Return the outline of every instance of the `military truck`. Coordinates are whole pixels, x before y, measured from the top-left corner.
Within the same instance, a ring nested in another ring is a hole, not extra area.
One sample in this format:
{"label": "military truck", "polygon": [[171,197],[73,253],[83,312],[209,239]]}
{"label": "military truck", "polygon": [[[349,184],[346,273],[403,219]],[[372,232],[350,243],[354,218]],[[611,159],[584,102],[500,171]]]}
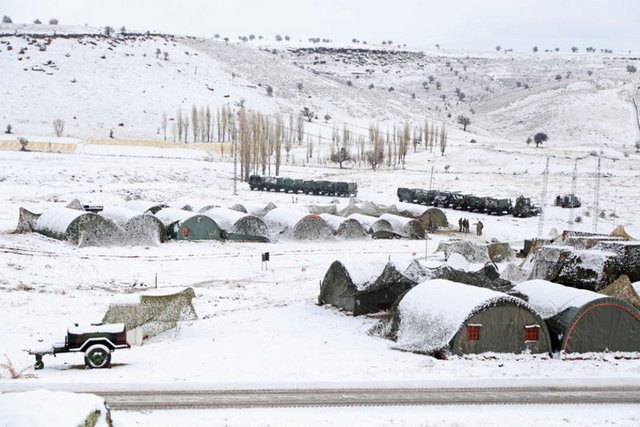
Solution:
{"label": "military truck", "polygon": [[494,214],[499,215],[508,214],[512,212],[513,207],[511,199],[505,199],[507,198],[499,199],[488,197],[487,196],[485,206],[485,212],[488,214]]}
{"label": "military truck", "polygon": [[516,200],[513,208],[512,213],[514,217],[526,217],[535,216],[542,212],[540,208],[532,204],[530,198],[526,198],[521,194]]}
{"label": "military truck", "polygon": [[564,208],[576,208],[581,206],[581,202],[575,194],[567,194],[562,196],[558,195],[555,199],[555,205]]}
{"label": "military truck", "polygon": [[486,208],[486,197],[481,197],[473,195],[469,195],[467,199],[467,210],[471,212],[477,212],[481,213],[485,212]]}
{"label": "military truck", "polygon": [[63,353],[78,352],[84,353],[84,361],[87,368],[105,368],[110,365],[111,357],[111,353],[117,349],[130,348],[130,344],[126,342],[126,329],[124,324],[94,324],[86,326],[80,326],[76,324],[68,329],[64,342],[54,344],[49,348],[38,350],[27,350],[28,353],[35,356],[36,360],[34,367],[37,370],[45,368],[41,357],[48,354],[54,355]]}
{"label": "military truck", "polygon": [[249,180],[250,190],[260,190],[261,188],[261,177],[258,175],[250,175]]}
{"label": "military truck", "polygon": [[415,203],[419,204],[432,205],[435,197],[438,193],[437,190],[431,190],[415,189],[415,198],[416,202]]}
{"label": "military truck", "polygon": [[451,194],[450,206],[454,209],[464,210],[465,206],[465,197],[461,193],[455,192]]}
{"label": "military truck", "polygon": [[448,208],[451,203],[452,195],[452,193],[448,191],[439,191],[436,195],[433,200],[433,206],[438,207],[438,206],[446,208]]}
{"label": "military truck", "polygon": [[415,189],[411,189],[404,187],[399,187],[397,190],[397,196],[400,202],[407,202],[412,203],[415,199]]}

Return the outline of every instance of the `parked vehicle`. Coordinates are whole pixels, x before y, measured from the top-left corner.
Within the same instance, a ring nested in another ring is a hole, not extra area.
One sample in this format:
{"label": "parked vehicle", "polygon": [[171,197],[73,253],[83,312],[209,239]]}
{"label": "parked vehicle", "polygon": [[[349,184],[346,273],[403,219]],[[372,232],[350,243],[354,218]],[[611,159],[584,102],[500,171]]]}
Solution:
{"label": "parked vehicle", "polygon": [[37,370],[45,368],[41,357],[48,354],[54,355],[63,353],[78,352],[84,353],[84,361],[87,368],[105,368],[110,365],[111,357],[111,353],[117,349],[130,348],[130,344],[126,342],[126,329],[124,324],[106,324],[83,326],[76,324],[72,327],[68,328],[64,343],[55,343],[49,348],[41,350],[27,350],[29,354],[34,355],[37,360],[33,368]]}
{"label": "parked vehicle", "polygon": [[357,196],[357,183],[352,182],[336,181],[338,182],[324,180],[320,181],[296,179],[255,175],[250,175],[249,180],[250,190],[256,190],[292,193],[296,194],[300,192],[307,194],[335,196]]}
{"label": "parked vehicle", "polygon": [[555,199],[555,205],[564,208],[576,208],[581,206],[581,202],[577,196],[573,194],[567,194],[562,196],[558,195]]}
{"label": "parked vehicle", "polygon": [[486,200],[485,209],[486,213],[499,215],[508,214],[512,212],[513,207],[511,199],[499,199],[488,197]]}
{"label": "parked vehicle", "polygon": [[485,212],[486,208],[486,203],[487,197],[481,197],[472,195],[467,198],[467,205],[468,211],[473,212],[477,212],[481,213]]}
{"label": "parked vehicle", "polygon": [[517,198],[514,206],[512,212],[513,216],[520,217],[526,217],[535,216],[542,212],[540,208],[532,204],[530,198],[526,198],[522,195]]}

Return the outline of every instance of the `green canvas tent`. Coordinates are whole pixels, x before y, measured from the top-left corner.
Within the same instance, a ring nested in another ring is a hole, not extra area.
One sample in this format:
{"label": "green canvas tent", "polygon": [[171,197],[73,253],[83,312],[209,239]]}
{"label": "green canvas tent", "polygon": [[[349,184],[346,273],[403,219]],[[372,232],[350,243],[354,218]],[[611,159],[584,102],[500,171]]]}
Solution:
{"label": "green canvas tent", "polygon": [[605,351],[636,352],[640,351],[640,313],[630,304],[620,299],[606,296],[587,290],[573,288],[542,280],[530,280],[517,285],[514,289],[528,297],[529,301],[545,319],[551,334],[554,351],[570,353],[601,352]]}
{"label": "green canvas tent", "polygon": [[370,333],[395,341],[394,348],[426,354],[452,353],[456,355],[489,353],[551,353],[551,341],[544,321],[532,307],[522,300],[496,291],[441,279],[425,281],[414,287],[403,295],[384,318],[372,329]]}
{"label": "green canvas tent", "polygon": [[223,240],[223,235],[222,231],[215,221],[209,217],[204,215],[178,209],[170,208],[166,208],[157,212],[155,216],[165,225],[167,232],[168,239],[183,240]]}
{"label": "green canvas tent", "polygon": [[259,217],[230,209],[216,207],[201,213],[211,218],[224,229],[227,233],[229,240],[255,241],[264,242],[268,241],[269,231],[264,221]]}

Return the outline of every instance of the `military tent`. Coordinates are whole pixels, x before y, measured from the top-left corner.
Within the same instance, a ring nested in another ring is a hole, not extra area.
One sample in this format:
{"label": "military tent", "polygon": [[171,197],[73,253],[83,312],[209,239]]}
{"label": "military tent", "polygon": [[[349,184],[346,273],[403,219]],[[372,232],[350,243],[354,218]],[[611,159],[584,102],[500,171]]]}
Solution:
{"label": "military tent", "polygon": [[124,207],[133,210],[144,213],[148,212],[154,214],[160,210],[169,207],[169,206],[163,203],[152,202],[148,201],[141,200],[135,199],[137,200],[130,200],[124,203]]}
{"label": "military tent", "polygon": [[488,254],[487,247],[485,246],[475,244],[467,240],[455,239],[445,242],[440,242],[435,252],[443,252],[446,260],[451,254],[456,253],[461,254],[468,262],[475,263],[486,263],[490,261]]}
{"label": "military tent", "polygon": [[269,211],[277,207],[276,205],[270,202],[266,204],[261,203],[249,202],[234,204],[230,209],[257,216],[261,218],[265,216]]}
{"label": "military tent", "polygon": [[509,244],[500,242],[493,238],[491,242],[488,246],[488,255],[492,262],[498,263],[503,262],[512,261],[515,257],[515,253]]}
{"label": "military tent", "polygon": [[124,323],[127,330],[127,342],[134,345],[141,345],[144,339],[151,337],[170,329],[175,328],[180,321],[186,321],[198,319],[192,303],[195,293],[191,287],[178,292],[173,292],[169,290],[153,291],[145,294],[133,295],[125,297],[120,297],[109,306],[103,318],[103,323]]}
{"label": "military tent", "polygon": [[430,229],[444,228],[448,227],[448,222],[447,218],[445,214],[441,209],[437,208],[429,208],[421,215],[417,218],[422,224],[425,228]]}
{"label": "military tent", "polygon": [[67,240],[80,246],[99,246],[117,244],[123,231],[112,221],[96,214],[74,209],[70,209],[65,207],[55,207],[44,212],[38,217],[35,223],[34,230],[39,233],[61,240]]}
{"label": "military tent", "polygon": [[531,280],[517,285],[514,289],[526,295],[530,303],[545,319],[551,336],[554,351],[569,353],[601,352],[605,351],[640,352],[640,313],[632,306],[625,301],[586,290],[567,287],[559,284],[541,280]]}
{"label": "military tent", "polygon": [[152,214],[148,213],[144,213],[123,207],[107,206],[98,214],[111,220],[122,228],[124,232],[121,238],[122,243],[133,245],[153,245],[165,241],[167,237],[165,228],[162,222]]}
{"label": "military tent", "polygon": [[174,208],[166,208],[156,212],[155,216],[162,222],[166,229],[168,238],[178,240],[220,240],[224,238],[222,231],[216,222],[208,216]]}
{"label": "military tent", "polygon": [[259,241],[263,242],[268,241],[269,233],[268,227],[262,219],[256,216],[225,208],[215,207],[201,213],[211,218],[221,227],[226,231],[230,240]]}
{"label": "military tent", "polygon": [[35,227],[37,220],[41,214],[31,212],[25,208],[19,207],[19,221],[15,231],[16,233],[20,233],[31,232],[35,231]]}
{"label": "military tent", "polygon": [[333,262],[327,271],[322,282],[319,298],[320,304],[329,304],[353,313],[353,315],[358,315],[376,312],[390,308],[398,296],[414,286],[415,282],[404,276],[393,263],[375,262],[364,262],[357,260],[343,260]]}
{"label": "military tent", "polygon": [[360,214],[378,217],[385,213],[389,213],[397,215],[398,211],[395,205],[391,205],[387,206],[383,205],[378,205],[372,202],[367,201],[363,202],[356,202],[356,200],[352,198],[346,207],[339,211],[339,215],[346,217],[352,214]]}
{"label": "military tent", "polygon": [[321,206],[319,205],[310,205],[309,208],[309,212],[312,214],[321,216],[321,214],[325,214],[337,215],[337,206],[336,204],[332,204],[330,205]]}
{"label": "military tent", "polygon": [[406,238],[413,239],[424,239],[425,235],[424,228],[420,222],[414,219],[408,218],[401,216],[387,213],[380,215],[379,220],[386,220],[392,227],[392,231]]}
{"label": "military tent", "polygon": [[326,213],[318,214],[326,223],[336,236],[347,239],[355,239],[368,237],[367,233],[363,226],[356,220],[351,218],[346,218]]}
{"label": "military tent", "polygon": [[393,232],[393,229],[391,225],[388,221],[383,219],[381,220],[377,217],[357,213],[353,213],[348,216],[349,219],[354,219],[360,223],[366,231],[368,233],[372,233],[380,231],[384,231]]}
{"label": "military tent", "polygon": [[332,235],[331,231],[323,219],[318,216],[294,209],[286,208],[276,208],[269,211],[264,217],[265,222],[270,226],[271,230],[281,235],[285,235],[300,240],[325,239]]}
{"label": "military tent", "polygon": [[456,355],[475,354],[488,352],[499,353],[551,353],[551,343],[547,329],[543,320],[533,308],[523,300],[495,291],[440,279],[425,281],[409,290],[380,322],[372,329],[371,333],[396,341],[395,348],[426,354],[452,353]]}

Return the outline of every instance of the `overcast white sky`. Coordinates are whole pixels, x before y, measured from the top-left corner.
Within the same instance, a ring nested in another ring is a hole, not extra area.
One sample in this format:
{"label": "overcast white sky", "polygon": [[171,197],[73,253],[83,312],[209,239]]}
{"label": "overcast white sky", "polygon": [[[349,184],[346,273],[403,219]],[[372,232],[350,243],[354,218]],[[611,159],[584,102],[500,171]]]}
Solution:
{"label": "overcast white sky", "polygon": [[187,35],[210,36],[216,33],[232,38],[252,34],[273,38],[275,34],[290,35],[294,40],[312,37],[329,38],[337,42],[357,38],[374,44],[386,39],[413,47],[433,47],[437,42],[444,48],[493,49],[497,46],[529,51],[535,44],[542,49],[559,47],[564,51],[575,45],[582,51],[587,46],[612,49],[619,51],[640,51],[640,0],[385,0],[223,0],[0,0],[0,14],[10,16],[14,23],[28,23],[37,18],[44,22],[55,16],[61,23],[103,27],[109,25],[117,29],[124,25],[129,29],[159,31]]}

